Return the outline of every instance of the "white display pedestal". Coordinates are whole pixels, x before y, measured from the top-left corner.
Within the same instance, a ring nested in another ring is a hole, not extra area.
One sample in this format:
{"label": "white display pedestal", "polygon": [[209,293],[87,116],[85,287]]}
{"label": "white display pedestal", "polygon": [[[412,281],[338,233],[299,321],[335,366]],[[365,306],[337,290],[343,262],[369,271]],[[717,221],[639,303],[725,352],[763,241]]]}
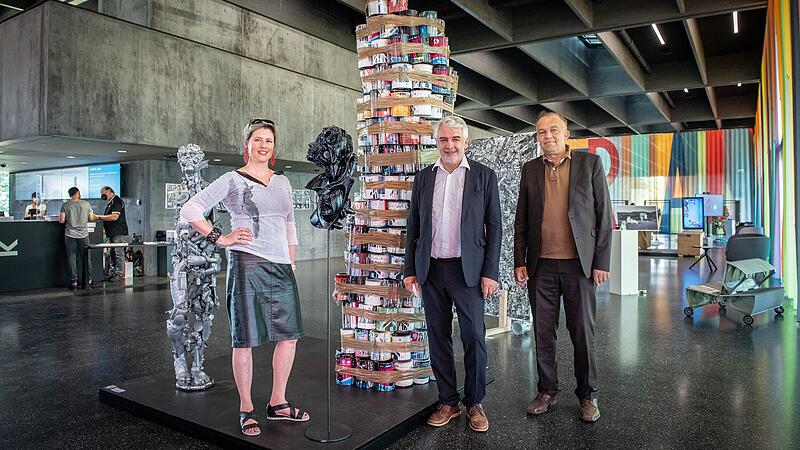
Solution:
{"label": "white display pedestal", "polygon": [[634,230],[613,230],[612,235],[611,260],[609,278],[609,292],[613,294],[622,295],[633,295],[639,293],[638,284],[638,231]]}
{"label": "white display pedestal", "polygon": [[[123,277],[124,281],[124,285],[132,285],[134,281],[134,273],[133,262],[125,261],[124,264],[124,271]],[[120,249],[116,251],[121,251]]]}

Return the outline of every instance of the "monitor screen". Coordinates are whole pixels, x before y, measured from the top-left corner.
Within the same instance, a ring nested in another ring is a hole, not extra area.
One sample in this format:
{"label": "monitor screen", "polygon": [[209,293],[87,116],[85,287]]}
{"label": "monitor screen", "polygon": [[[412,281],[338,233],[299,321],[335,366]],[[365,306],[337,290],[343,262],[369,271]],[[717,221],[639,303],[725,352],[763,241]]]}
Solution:
{"label": "monitor screen", "polygon": [[702,197],[687,197],[682,199],[683,213],[683,229],[704,229],[704,205]]}
{"label": "monitor screen", "polygon": [[100,189],[105,186],[110,186],[116,194],[122,196],[121,189],[121,167],[119,163],[112,164],[94,165],[79,167],[38,171],[14,174],[16,200],[28,200],[33,192],[37,192],[45,200],[68,198],[68,190],[74,186],[80,190],[82,199],[100,199]]}
{"label": "monitor screen", "polygon": [[719,216],[723,216],[723,196],[715,194],[705,194],[701,196],[703,198],[704,216],[711,216],[715,217]]}

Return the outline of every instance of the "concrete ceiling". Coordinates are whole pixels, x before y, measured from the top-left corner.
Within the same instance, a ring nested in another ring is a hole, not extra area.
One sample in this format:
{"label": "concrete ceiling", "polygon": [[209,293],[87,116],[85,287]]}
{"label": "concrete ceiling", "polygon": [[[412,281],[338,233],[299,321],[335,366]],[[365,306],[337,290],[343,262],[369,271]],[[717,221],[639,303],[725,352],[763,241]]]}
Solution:
{"label": "concrete ceiling", "polygon": [[[456,112],[473,125],[501,134],[533,131],[537,114],[543,110],[556,111],[568,117],[573,137],[584,137],[754,126],[766,14],[765,0],[408,0],[412,9],[437,11],[445,21],[452,53],[452,64],[460,73]],[[0,143],[0,170],[18,171],[132,160],[174,158],[175,149],[51,136]],[[233,3],[264,14],[295,28],[355,51],[354,26],[364,22],[363,0],[293,0],[289,6],[282,0],[229,0]],[[0,21],[42,2],[39,0],[0,0]],[[312,173],[315,167],[309,163],[278,161],[278,168]],[[208,154],[213,164],[236,165],[241,160],[235,155]],[[595,34],[601,44],[595,48],[585,45],[578,37]],[[661,46],[650,25],[656,22],[666,42]],[[732,11],[738,11],[739,33],[733,34]],[[97,0],[82,1],[81,8],[97,9]]]}
{"label": "concrete ceiling", "polygon": [[[440,0],[417,1],[409,0],[409,7],[420,10],[435,10],[445,22],[452,54],[451,59],[460,76],[456,113],[474,124],[502,134],[531,131],[537,114],[544,109],[559,112],[575,123],[570,126],[574,137],[584,137],[753,126],[754,122],[766,17],[766,0]],[[340,6],[353,12],[363,11],[364,0],[339,0]],[[595,47],[584,44],[578,37],[595,34],[601,44]],[[738,13],[739,33],[733,33],[733,11]],[[655,22],[666,44],[660,44],[652,27]]]}

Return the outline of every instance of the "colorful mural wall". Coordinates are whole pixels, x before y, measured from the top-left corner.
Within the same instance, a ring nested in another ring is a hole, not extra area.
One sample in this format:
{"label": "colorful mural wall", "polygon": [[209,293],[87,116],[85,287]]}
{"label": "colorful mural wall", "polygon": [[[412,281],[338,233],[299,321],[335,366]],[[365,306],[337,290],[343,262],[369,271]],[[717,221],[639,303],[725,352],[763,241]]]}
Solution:
{"label": "colorful mural wall", "polygon": [[[575,139],[568,142],[572,150],[585,150],[599,155],[605,165],[611,199],[619,201],[626,200],[637,205],[656,205],[662,210],[661,231],[675,233],[680,231],[680,198],[705,193],[722,194],[726,202],[738,201],[738,216],[740,221],[753,221],[753,140],[752,131],[747,129],[719,130],[628,136],[605,138]],[[729,203],[730,210],[735,207]]]}
{"label": "colorful mural wall", "polygon": [[761,81],[755,130],[755,168],[756,180],[754,200],[755,218],[757,223],[764,226],[765,232],[772,240],[772,262],[781,274],[787,295],[797,300],[797,271],[795,218],[795,168],[794,128],[791,55],[792,47],[790,0],[770,0],[768,4],[767,20],[761,74]]}

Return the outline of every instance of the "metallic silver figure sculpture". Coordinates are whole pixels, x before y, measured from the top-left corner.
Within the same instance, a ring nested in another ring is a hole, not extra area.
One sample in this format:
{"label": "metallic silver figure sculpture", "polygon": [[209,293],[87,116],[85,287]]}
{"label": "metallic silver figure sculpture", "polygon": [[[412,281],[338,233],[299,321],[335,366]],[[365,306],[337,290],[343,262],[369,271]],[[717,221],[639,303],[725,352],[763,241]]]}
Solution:
{"label": "metallic silver figure sculpture", "polygon": [[[184,191],[179,194],[177,201],[178,208],[175,213],[176,227],[176,248],[172,253],[173,271],[170,277],[170,290],[174,305],[166,322],[168,335],[173,349],[176,380],[176,388],[189,391],[206,389],[214,385],[214,380],[203,371],[204,349],[211,332],[211,328],[214,317],[213,312],[219,305],[216,289],[216,275],[220,270],[220,248],[210,243],[187,223],[180,221],[180,207],[191,197],[202,190],[207,184],[202,178],[202,171],[208,167],[208,161],[204,159],[204,153],[200,147],[193,144],[180,147],[177,154],[183,177]],[[207,217],[215,226],[219,227],[216,211],[212,208]]]}

